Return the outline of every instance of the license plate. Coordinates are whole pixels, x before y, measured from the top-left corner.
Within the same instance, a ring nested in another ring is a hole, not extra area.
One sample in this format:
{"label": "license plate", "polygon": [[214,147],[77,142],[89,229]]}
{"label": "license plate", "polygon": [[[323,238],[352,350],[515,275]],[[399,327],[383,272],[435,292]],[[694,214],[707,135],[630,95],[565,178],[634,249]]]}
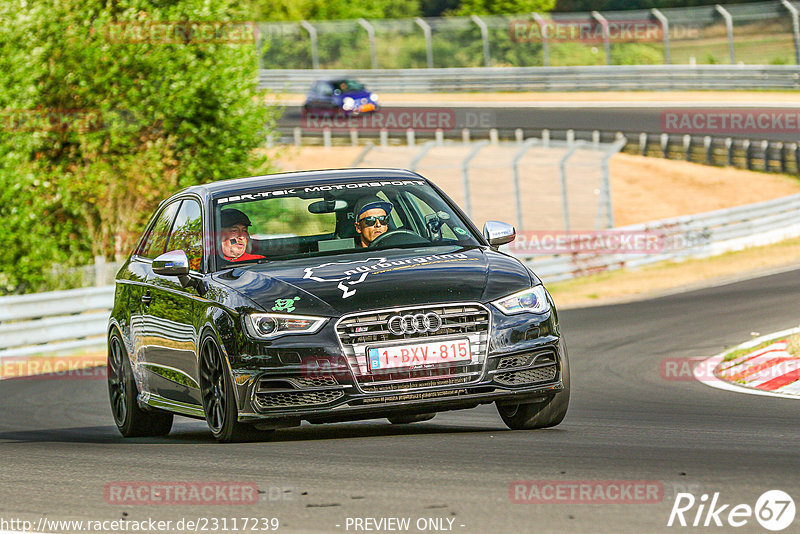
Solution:
{"label": "license plate", "polygon": [[455,362],[472,360],[469,338],[452,340],[423,343],[398,345],[367,349],[367,353],[370,371],[392,369],[436,366]]}
{"label": "license plate", "polygon": [[375,108],[374,104],[364,104],[360,106],[359,111],[362,112],[369,112],[374,110]]}

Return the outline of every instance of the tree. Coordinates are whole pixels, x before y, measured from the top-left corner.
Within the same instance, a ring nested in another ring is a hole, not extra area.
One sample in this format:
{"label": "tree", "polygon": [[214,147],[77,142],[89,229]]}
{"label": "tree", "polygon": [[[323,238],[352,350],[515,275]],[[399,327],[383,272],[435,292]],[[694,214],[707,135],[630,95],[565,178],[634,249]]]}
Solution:
{"label": "tree", "polygon": [[251,0],[250,13],[253,20],[260,21],[334,20],[363,18],[374,19],[411,17],[421,15],[419,0],[362,0],[358,1],[348,0]]}
{"label": "tree", "polygon": [[[128,252],[158,200],[182,187],[266,170],[268,162],[255,156],[252,149],[263,143],[266,125],[275,123],[276,112],[264,106],[257,89],[257,63],[252,25],[241,23],[243,12],[232,0],[209,2],[197,0],[151,2],[144,0],[44,0],[26,3],[19,0],[0,4],[0,72],[0,109],[4,110],[0,143],[0,186],[4,194],[0,216],[32,221],[27,225],[7,228],[0,236],[0,255],[3,265],[26,265],[26,272],[4,271],[0,284],[7,291],[29,290],[45,281],[46,267],[53,262],[87,264],[92,256],[119,257]],[[24,237],[31,224],[38,226],[34,247]]]}
{"label": "tree", "polygon": [[489,15],[512,14],[538,12],[550,12],[556,4],[556,0],[461,0],[460,5],[453,14],[462,16],[475,15]]}

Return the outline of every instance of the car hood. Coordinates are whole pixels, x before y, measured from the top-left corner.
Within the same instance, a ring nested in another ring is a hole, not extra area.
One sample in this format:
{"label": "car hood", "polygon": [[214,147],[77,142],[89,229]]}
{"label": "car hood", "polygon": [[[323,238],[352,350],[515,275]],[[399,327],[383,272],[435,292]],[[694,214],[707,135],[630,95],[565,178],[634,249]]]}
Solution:
{"label": "car hood", "polygon": [[512,257],[488,248],[468,248],[448,246],[407,249],[393,249],[299,260],[293,260],[238,267],[217,273],[215,279],[247,297],[268,311],[330,316],[336,316],[355,311],[430,303],[469,301],[487,302],[529,287],[535,279],[521,263]]}
{"label": "car hood", "polygon": [[372,94],[371,91],[365,90],[358,91],[349,91],[340,94],[341,98],[350,97],[356,100],[363,98],[369,99],[370,95]]}

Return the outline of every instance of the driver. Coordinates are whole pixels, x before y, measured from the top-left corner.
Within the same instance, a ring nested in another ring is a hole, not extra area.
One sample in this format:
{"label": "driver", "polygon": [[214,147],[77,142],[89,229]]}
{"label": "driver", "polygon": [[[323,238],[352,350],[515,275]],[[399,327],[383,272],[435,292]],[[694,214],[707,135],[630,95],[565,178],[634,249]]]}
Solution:
{"label": "driver", "polygon": [[355,225],[357,234],[358,246],[363,247],[368,247],[379,236],[388,231],[388,222],[389,214],[393,208],[393,203],[382,200],[376,196],[366,196],[358,199],[355,205],[354,212]]}
{"label": "driver", "polygon": [[225,260],[231,262],[236,262],[263,259],[264,256],[247,253],[246,250],[249,239],[248,227],[252,224],[246,214],[239,210],[233,209],[225,209],[221,211],[221,249]]}

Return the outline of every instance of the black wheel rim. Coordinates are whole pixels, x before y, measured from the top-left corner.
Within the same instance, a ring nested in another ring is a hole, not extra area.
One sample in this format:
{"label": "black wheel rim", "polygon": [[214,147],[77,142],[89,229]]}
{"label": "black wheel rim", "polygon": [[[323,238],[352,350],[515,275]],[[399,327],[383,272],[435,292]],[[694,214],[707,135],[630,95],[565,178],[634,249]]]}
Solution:
{"label": "black wheel rim", "polygon": [[224,417],[226,406],[226,399],[224,383],[224,369],[220,352],[214,341],[208,340],[203,345],[201,353],[201,367],[200,371],[202,399],[207,421],[210,428],[215,432],[220,432],[224,424]]}
{"label": "black wheel rim", "polygon": [[516,404],[514,405],[510,405],[501,407],[503,414],[507,417],[515,417],[519,409],[520,404]]}
{"label": "black wheel rim", "polygon": [[125,371],[123,358],[126,357],[122,349],[121,343],[115,335],[111,340],[109,348],[108,373],[108,379],[110,402],[115,420],[119,425],[123,424],[126,418],[128,409],[127,401],[128,377]]}

